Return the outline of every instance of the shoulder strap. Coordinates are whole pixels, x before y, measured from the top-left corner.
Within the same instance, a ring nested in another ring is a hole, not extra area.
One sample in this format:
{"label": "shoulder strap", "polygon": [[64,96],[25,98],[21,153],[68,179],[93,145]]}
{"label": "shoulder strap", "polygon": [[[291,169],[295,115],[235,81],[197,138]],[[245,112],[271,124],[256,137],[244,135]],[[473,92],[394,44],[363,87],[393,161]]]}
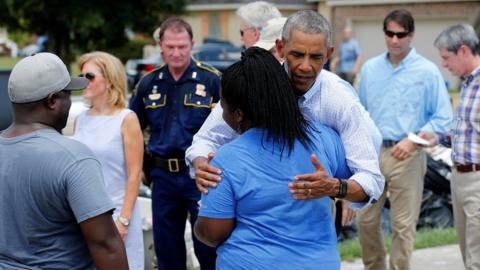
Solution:
{"label": "shoulder strap", "polygon": [[196,65],[197,67],[201,69],[205,70],[218,76],[222,75],[221,74],[221,72],[211,65],[207,63],[198,61],[197,60]]}

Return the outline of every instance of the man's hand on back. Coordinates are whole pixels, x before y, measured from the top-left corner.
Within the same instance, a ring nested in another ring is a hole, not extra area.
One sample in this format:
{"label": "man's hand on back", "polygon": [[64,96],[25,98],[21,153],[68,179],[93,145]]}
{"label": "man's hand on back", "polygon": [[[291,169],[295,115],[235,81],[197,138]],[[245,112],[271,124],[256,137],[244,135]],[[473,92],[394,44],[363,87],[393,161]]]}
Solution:
{"label": "man's hand on back", "polygon": [[213,158],[214,154],[210,153],[207,158],[203,157],[199,157],[195,158],[192,162],[195,169],[195,179],[197,187],[200,192],[207,194],[208,192],[207,187],[215,188],[218,182],[221,181],[221,177],[219,175],[221,174],[221,170],[209,164],[209,163]]}

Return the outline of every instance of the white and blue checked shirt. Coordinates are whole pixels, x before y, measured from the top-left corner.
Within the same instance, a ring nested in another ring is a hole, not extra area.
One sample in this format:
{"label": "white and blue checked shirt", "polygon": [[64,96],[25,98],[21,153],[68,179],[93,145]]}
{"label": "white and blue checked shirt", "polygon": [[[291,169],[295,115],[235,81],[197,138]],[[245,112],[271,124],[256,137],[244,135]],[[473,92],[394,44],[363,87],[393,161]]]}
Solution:
{"label": "white and blue checked shirt", "polygon": [[454,123],[452,132],[453,136],[452,145],[452,158],[455,163],[464,164],[472,163],[476,164],[480,163],[480,65],[470,74],[462,85],[461,92],[461,97],[454,116]]}
{"label": "white and blue checked shirt", "polygon": [[[336,75],[323,69],[318,76],[313,86],[298,100],[300,109],[306,119],[324,124],[334,129],[339,133],[345,148],[347,163],[353,175],[351,178],[361,185],[365,192],[371,199],[366,203],[351,203],[350,208],[359,209],[377,201],[383,192],[385,180],[379,169],[378,152],[381,142],[381,135],[358,100],[353,97],[351,87]],[[222,117],[222,108],[218,103],[193,139],[192,146],[187,149],[186,154],[187,163],[193,172],[192,160],[200,156],[206,157],[210,152],[215,152],[220,147],[236,138],[238,134],[226,124]]]}

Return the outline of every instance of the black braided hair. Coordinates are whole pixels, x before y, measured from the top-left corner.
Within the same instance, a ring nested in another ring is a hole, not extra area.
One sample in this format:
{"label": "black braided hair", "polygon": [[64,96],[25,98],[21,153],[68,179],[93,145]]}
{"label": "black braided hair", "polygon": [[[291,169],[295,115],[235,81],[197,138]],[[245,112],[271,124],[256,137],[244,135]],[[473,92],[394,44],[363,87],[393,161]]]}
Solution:
{"label": "black braided hair", "polygon": [[251,127],[263,129],[262,139],[272,140],[274,144],[280,147],[282,156],[286,147],[289,156],[294,147],[295,140],[299,140],[303,146],[309,149],[314,146],[308,134],[314,129],[301,113],[297,103],[295,92],[292,84],[287,74],[283,68],[270,52],[257,47],[251,47],[242,54],[242,59],[228,68],[223,74],[221,81],[223,103],[226,102],[231,112],[237,109],[243,110],[244,118],[251,122]]}

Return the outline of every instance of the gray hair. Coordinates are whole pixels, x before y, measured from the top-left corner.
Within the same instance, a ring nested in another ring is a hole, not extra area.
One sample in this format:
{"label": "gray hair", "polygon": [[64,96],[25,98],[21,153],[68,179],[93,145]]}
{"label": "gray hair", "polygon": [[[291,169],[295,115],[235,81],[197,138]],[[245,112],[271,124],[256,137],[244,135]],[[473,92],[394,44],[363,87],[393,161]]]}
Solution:
{"label": "gray hair", "polygon": [[472,52],[472,54],[476,55],[480,54],[480,42],[472,26],[464,23],[460,24],[451,25],[441,32],[434,42],[434,46],[438,48],[444,48],[448,51],[457,54],[459,48],[463,45],[469,47]]}
{"label": "gray hair", "polygon": [[264,27],[269,19],[277,18],[282,16],[280,12],[273,4],[263,1],[257,1],[241,6],[236,12],[237,16],[245,23],[247,27]]}
{"label": "gray hair", "polygon": [[282,39],[287,42],[290,38],[291,32],[294,29],[300,30],[301,32],[309,34],[318,34],[323,33],[326,37],[326,45],[331,48],[333,45],[331,29],[329,22],[320,14],[314,11],[310,10],[304,10],[296,12],[289,16],[284,26],[282,33]]}

